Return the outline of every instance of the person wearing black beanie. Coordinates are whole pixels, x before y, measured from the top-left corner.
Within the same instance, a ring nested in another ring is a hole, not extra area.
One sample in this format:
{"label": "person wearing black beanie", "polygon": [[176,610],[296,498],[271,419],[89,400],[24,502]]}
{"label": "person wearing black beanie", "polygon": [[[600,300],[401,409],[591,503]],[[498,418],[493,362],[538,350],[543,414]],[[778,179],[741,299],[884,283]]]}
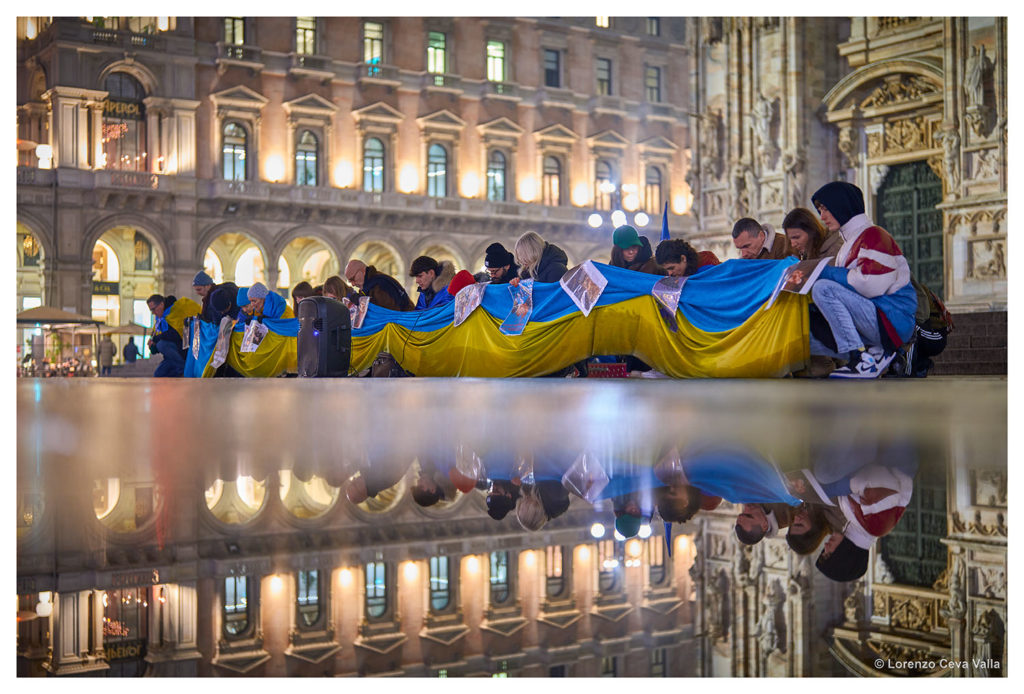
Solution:
{"label": "person wearing black beanie", "polygon": [[488,246],[485,253],[485,268],[490,277],[490,284],[505,284],[518,275],[519,267],[515,262],[514,255],[500,243],[496,242]]}
{"label": "person wearing black beanie", "polygon": [[[830,233],[839,233],[844,241],[832,264],[827,265],[812,286],[811,294],[817,313],[813,314],[810,340],[810,354],[849,360],[846,365],[829,374],[830,378],[867,379],[880,377],[892,360],[897,349],[910,339],[914,330],[917,295],[910,281],[910,267],[897,243],[887,231],[872,223],[865,213],[863,193],[856,185],[836,180],[823,186],[812,197],[812,203]],[[825,322],[813,320],[813,316],[823,317]]]}
{"label": "person wearing black beanie", "polygon": [[[856,545],[848,539],[835,532],[827,541],[816,562],[816,568],[824,575],[831,580],[839,582],[847,582],[859,579],[866,573],[868,563],[869,551]],[[833,539],[837,537],[842,539],[836,544]]]}

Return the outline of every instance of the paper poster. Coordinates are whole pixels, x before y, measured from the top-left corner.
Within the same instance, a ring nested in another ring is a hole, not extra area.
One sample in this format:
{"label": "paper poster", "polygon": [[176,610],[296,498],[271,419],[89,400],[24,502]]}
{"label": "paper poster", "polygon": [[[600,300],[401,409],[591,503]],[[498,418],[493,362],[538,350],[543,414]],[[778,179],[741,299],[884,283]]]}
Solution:
{"label": "paper poster", "polygon": [[256,352],[263,339],[270,329],[259,321],[253,320],[247,326],[243,335],[240,352],[245,353],[251,353]]}
{"label": "paper poster", "polygon": [[813,284],[821,274],[824,268],[833,258],[828,257],[819,259],[801,261],[788,266],[778,281],[765,307],[766,310],[772,306],[781,291],[786,291],[805,295],[809,293]]}
{"label": "paper poster", "polygon": [[682,289],[688,278],[684,277],[662,277],[652,289],[652,294],[658,301],[659,312],[672,332],[678,332],[678,324],[676,313]]}
{"label": "paper poster", "polygon": [[351,327],[356,328],[361,328],[363,324],[369,305],[371,299],[367,296],[360,296],[357,305],[350,302],[347,303],[349,310]]}
{"label": "paper poster", "polygon": [[200,345],[200,335],[201,331],[198,323],[193,331],[192,338],[192,345],[191,347],[192,351],[192,355],[194,359],[198,359],[199,355]]}
{"label": "paper poster", "polygon": [[460,326],[476,308],[481,305],[483,296],[487,285],[479,283],[474,283],[463,288],[458,292],[454,300],[454,326]]}
{"label": "paper poster", "polygon": [[583,314],[587,316],[596,304],[608,282],[607,278],[602,275],[592,261],[588,260],[567,272],[562,278],[559,283]]}
{"label": "paper poster", "polygon": [[610,478],[594,454],[583,451],[566,471],[561,480],[564,487],[571,493],[592,503],[596,501],[601,492],[610,483]]}
{"label": "paper poster", "polygon": [[214,353],[209,364],[215,368],[222,366],[225,361],[231,342],[231,337],[236,321],[228,316],[224,316],[221,321]]}
{"label": "paper poster", "polygon": [[532,294],[534,280],[528,279],[520,282],[518,286],[509,285],[509,290],[512,296],[512,309],[499,328],[502,333],[508,335],[521,335],[532,314],[533,307]]}

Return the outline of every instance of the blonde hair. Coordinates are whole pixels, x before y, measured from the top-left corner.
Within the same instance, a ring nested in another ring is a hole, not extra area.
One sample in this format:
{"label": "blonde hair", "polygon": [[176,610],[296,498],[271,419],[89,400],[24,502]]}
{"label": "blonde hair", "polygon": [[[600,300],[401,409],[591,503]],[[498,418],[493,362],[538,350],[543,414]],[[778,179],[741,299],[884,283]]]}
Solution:
{"label": "blonde hair", "polygon": [[535,232],[529,231],[519,237],[515,244],[514,251],[515,261],[519,264],[526,275],[532,276],[536,267],[540,260],[547,242]]}
{"label": "blonde hair", "polygon": [[531,531],[536,531],[542,528],[546,524],[547,518],[542,502],[537,495],[535,489],[524,493],[517,506],[516,511],[517,519],[524,530]]}

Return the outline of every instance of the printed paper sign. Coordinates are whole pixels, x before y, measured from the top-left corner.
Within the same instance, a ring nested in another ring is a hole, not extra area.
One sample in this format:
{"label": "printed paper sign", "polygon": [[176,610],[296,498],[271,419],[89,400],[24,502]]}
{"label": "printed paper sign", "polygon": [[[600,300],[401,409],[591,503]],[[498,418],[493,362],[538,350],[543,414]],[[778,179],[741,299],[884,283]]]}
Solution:
{"label": "printed paper sign", "polygon": [[508,335],[521,335],[532,314],[533,307],[532,294],[534,280],[530,279],[519,282],[518,286],[509,285],[509,290],[512,296],[512,309],[499,328],[502,333]]}
{"label": "printed paper sign", "polygon": [[253,320],[247,326],[243,335],[240,352],[245,353],[251,353],[256,352],[263,339],[269,331],[269,328],[260,322]]}
{"label": "printed paper sign", "polygon": [[368,296],[360,296],[357,304],[347,303],[350,314],[350,323],[353,328],[361,328],[363,324],[369,306],[370,300]]}
{"label": "printed paper sign", "polygon": [[483,296],[487,285],[485,284],[476,283],[462,288],[457,294],[454,300],[454,326],[460,326],[476,308],[481,305]]}
{"label": "printed paper sign", "polygon": [[771,307],[781,292],[786,291],[805,295],[809,293],[813,284],[821,274],[824,268],[833,258],[828,257],[819,259],[801,261],[788,266],[777,283],[766,305],[765,310]]}
{"label": "printed paper sign", "polygon": [[[200,336],[201,330],[199,325],[195,323],[192,336],[192,355],[194,359],[198,359],[200,347]],[[198,318],[195,318],[194,321],[198,321]]]}
{"label": "printed paper sign", "polygon": [[678,332],[678,324],[676,313],[682,289],[688,278],[684,277],[662,277],[652,289],[652,294],[658,301],[659,312],[672,332]]}
{"label": "printed paper sign", "polygon": [[568,271],[561,279],[559,283],[583,314],[587,316],[598,301],[608,281],[591,261],[588,260]]}
{"label": "printed paper sign", "polygon": [[221,321],[214,353],[209,364],[215,368],[220,367],[225,361],[231,342],[231,337],[236,321],[228,316],[224,316]]}

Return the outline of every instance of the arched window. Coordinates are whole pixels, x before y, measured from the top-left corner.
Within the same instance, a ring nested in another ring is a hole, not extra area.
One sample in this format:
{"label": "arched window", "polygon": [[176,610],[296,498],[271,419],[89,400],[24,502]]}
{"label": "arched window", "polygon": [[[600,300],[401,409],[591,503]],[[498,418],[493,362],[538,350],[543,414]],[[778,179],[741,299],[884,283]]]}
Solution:
{"label": "arched window", "polygon": [[435,197],[447,197],[447,164],[448,154],[444,147],[435,143],[430,146],[428,153],[427,190],[428,196]]}
{"label": "arched window", "polygon": [[430,606],[432,611],[442,611],[450,604],[451,596],[449,578],[449,558],[445,556],[430,557],[429,564],[430,570],[429,585]]}
{"label": "arched window", "polygon": [[510,598],[509,575],[508,569],[509,561],[509,551],[490,552],[490,599],[492,604],[503,604]]}
{"label": "arched window", "polygon": [[143,101],[146,96],[145,90],[139,82],[129,74],[121,72],[114,72],[108,75],[104,83],[104,89],[109,94],[103,106],[102,143],[101,167],[109,169],[136,171],[148,171],[148,155],[146,151],[145,112]]}
{"label": "arched window", "polygon": [[364,144],[363,161],[364,176],[363,189],[368,192],[380,193],[384,191],[384,164],[385,152],[383,143],[377,138],[368,138]]}
{"label": "arched window", "polygon": [[662,177],[661,171],[656,166],[648,166],[646,170],[644,196],[644,210],[649,213],[656,214],[661,212],[663,204]]}
{"label": "arched window", "polygon": [[598,160],[595,169],[595,189],[594,193],[595,205],[598,210],[610,211],[612,208],[612,197],[615,190],[611,164],[604,160]]}
{"label": "arched window", "polygon": [[222,140],[223,162],[223,176],[225,180],[234,181],[242,181],[247,180],[247,133],[241,125],[235,122],[227,122],[224,127]]}
{"label": "arched window", "polygon": [[488,158],[487,177],[487,199],[493,201],[506,201],[506,194],[507,163],[505,155],[500,151],[496,150],[492,150]]}
{"label": "arched window", "polygon": [[542,183],[542,203],[551,206],[561,205],[562,171],[561,162],[553,156],[544,157]]}
{"label": "arched window", "polygon": [[246,632],[249,626],[249,604],[247,592],[247,576],[228,576],[224,582],[223,627],[225,633],[229,636],[238,636]]}
{"label": "arched window", "polygon": [[297,143],[295,156],[296,172],[296,185],[317,186],[318,139],[310,130],[303,130]]}
{"label": "arched window", "polygon": [[379,618],[387,614],[387,588],[386,567],[385,562],[369,562],[365,566],[365,602],[366,614],[368,618]]}

